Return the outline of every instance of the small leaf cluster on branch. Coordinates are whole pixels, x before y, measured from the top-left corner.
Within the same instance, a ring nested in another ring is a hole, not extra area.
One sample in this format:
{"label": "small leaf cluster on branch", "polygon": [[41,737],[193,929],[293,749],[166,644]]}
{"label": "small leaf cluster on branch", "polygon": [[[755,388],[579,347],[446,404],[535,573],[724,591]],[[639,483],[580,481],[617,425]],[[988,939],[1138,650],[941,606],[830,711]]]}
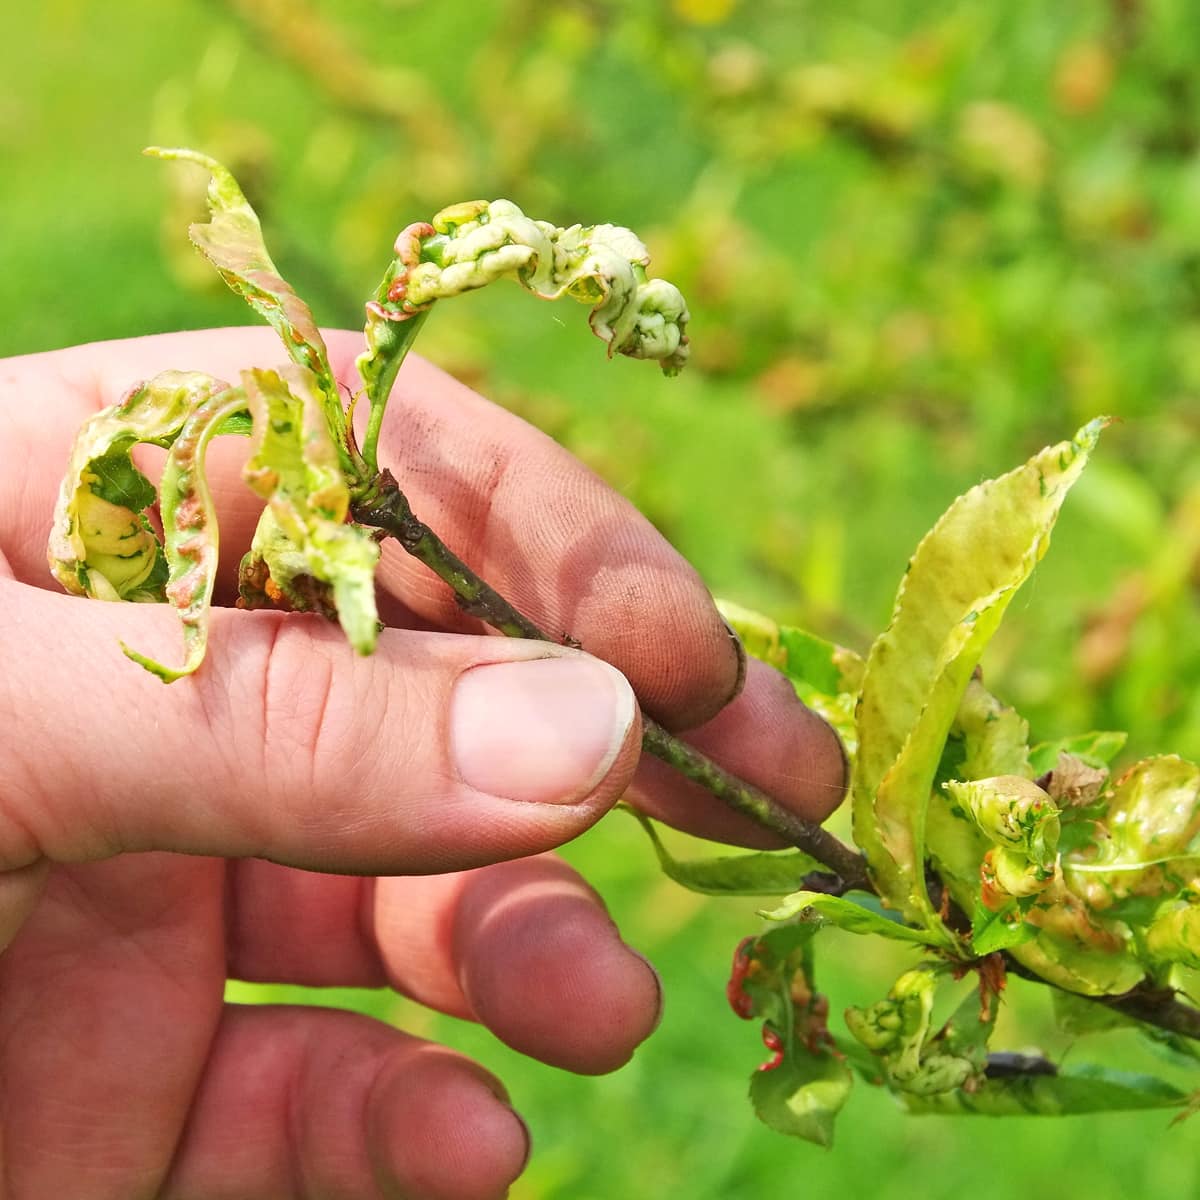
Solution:
{"label": "small leaf cluster on branch", "polygon": [[[1009,971],[1054,987],[1061,1029],[1071,1034],[1131,1026],[1194,1070],[1200,1055],[1200,1011],[1181,1001],[1200,975],[1200,767],[1167,755],[1109,773],[1124,735],[1104,732],[1033,744],[1025,720],[982,686],[977,664],[1011,600],[1046,550],[1061,505],[1086,464],[1107,421],[1098,418],[1069,440],[959,497],[916,549],[900,588],[891,622],[865,657],[729,604],[725,612],[751,652],[777,667],[842,736],[851,762],[855,852],[645,719],[644,747],[798,847],[788,851],[685,862],[673,857],[651,823],[640,817],[666,874],[701,893],[781,896],[765,914],[775,926],[738,946],[728,996],[739,1016],[760,1018],[772,1057],[752,1078],[751,1096],[761,1117],[778,1130],[827,1145],[855,1074],[889,1088],[912,1112],[1065,1114],[1116,1108],[1198,1107],[1188,1093],[1157,1077],[1120,1075],[1097,1066],[1062,1070],[1045,1058],[989,1049]],[[615,352],[655,360],[671,375],[688,359],[687,308],[677,288],[646,276],[646,248],[630,231],[610,225],[558,227],[528,218],[510,201],[460,203],[404,230],[366,315],[360,391],[345,405],[312,314],[271,262],[256,214],[222,165],[190,150],[152,150],[159,157],[192,161],[209,170],[211,220],[191,227],[192,241],[232,288],[280,333],[289,363],[245,372],[235,384],[172,370],[139,385],[80,429],[62,485],[49,548],[51,570],[68,591],[101,599],[170,603],[184,626],[185,662],[170,668],[127,648],[125,653],[168,683],[196,670],[203,660],[219,544],[204,460],[211,439],[228,434],[253,438],[244,479],[266,504],[239,573],[241,604],[317,612],[339,622],[357,651],[370,654],[378,632],[373,586],[381,536],[392,536],[447,582],[464,608],[510,636],[543,637],[541,630],[459,560],[412,511],[397,480],[376,459],[383,418],[395,375],[433,303],[508,277],[547,300],[567,295],[591,305],[591,329]],[[847,1009],[837,1029],[815,982],[815,938],[828,927],[902,943],[921,956],[877,1003]],[[940,1024],[934,1016],[941,989],[970,972],[979,986]],[[133,462],[140,444],[167,452],[157,489]],[[351,417],[357,403],[368,409],[361,444]],[[158,502],[162,537],[146,513]]]}

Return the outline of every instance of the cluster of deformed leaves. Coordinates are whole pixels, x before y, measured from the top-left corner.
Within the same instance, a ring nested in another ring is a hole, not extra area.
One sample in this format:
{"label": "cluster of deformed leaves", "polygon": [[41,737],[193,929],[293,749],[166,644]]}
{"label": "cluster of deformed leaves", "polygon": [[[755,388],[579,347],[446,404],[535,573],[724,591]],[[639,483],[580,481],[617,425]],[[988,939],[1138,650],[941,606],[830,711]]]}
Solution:
{"label": "cluster of deformed leaves", "polygon": [[[190,149],[154,149],[151,156],[194,163],[208,170],[210,221],[190,226],[191,241],[230,287],[278,332],[290,362],[281,368],[246,370],[236,385],[191,372],[168,371],[134,387],[122,401],[87,421],[76,439],[55,512],[48,555],[52,572],[70,592],[102,599],[170,603],[183,623],[186,656],[181,667],[168,667],[126,647],[126,654],[168,683],[194,671],[204,659],[218,553],[218,533],[205,470],[205,454],[212,437],[224,434],[250,435],[254,444],[243,478],[266,504],[239,574],[241,605],[315,611],[338,621],[357,652],[371,653],[378,633],[373,576],[379,556],[377,532],[352,520],[352,505],[373,498],[381,482],[375,451],[391,386],[424,315],[435,302],[510,277],[543,298],[573,297],[592,306],[591,326],[612,352],[659,361],[670,374],[687,361],[687,307],[674,285],[646,277],[646,247],[627,229],[609,225],[562,228],[530,219],[508,200],[459,204],[401,232],[378,294],[366,304],[366,349],[356,362],[364,386],[345,404],[313,314],[274,266],[257,216],[233,176],[219,162]],[[134,462],[138,445],[166,450],[166,462],[157,488]],[[352,425],[353,406],[362,398],[370,412],[361,446]],[[151,517],[156,504],[162,535]]]}
{"label": "cluster of deformed leaves", "polygon": [[[1063,991],[1077,1030],[1079,1007],[1101,1009],[1108,1027],[1139,1024],[1083,997],[1116,996],[1140,984],[1170,994],[1200,962],[1200,767],[1172,756],[1149,758],[1113,776],[1109,766],[1126,740],[1117,732],[1091,733],[1053,743],[1031,744],[1027,722],[983,687],[978,661],[1015,592],[1044,553],[1063,498],[1082,471],[1106,422],[1095,420],[1070,441],[1047,448],[1012,473],[978,486],[956,500],[916,549],[899,590],[892,619],[866,658],[729,604],[724,609],[751,652],[789,675],[799,694],[838,727],[851,753],[854,839],[865,855],[875,893],[822,894],[821,864],[797,851],[732,856],[691,863],[674,858],[650,828],[665,872],[686,886],[713,894],[788,895],[763,914],[779,927],[738,949],[730,996],[739,1015],[761,1017],[781,1056],[756,1073],[750,1092],[761,1117],[777,1129],[827,1145],[853,1069],[918,1112],[1055,1115],[1119,1108],[1188,1107],[1188,1094],[1155,1077],[1123,1075],[1097,1067],[1063,1069],[1044,1058],[988,1050],[1004,991],[1006,961]],[[922,957],[878,1003],[844,1012],[844,1026],[812,1036],[811,1013],[827,1009],[811,998],[814,935],[825,926],[910,944]],[[940,1026],[931,1019],[938,989],[970,972],[980,985]],[[799,978],[803,1005],[791,1017],[786,1006]],[[1195,1043],[1176,1037],[1175,1051],[1196,1058]],[[799,966],[779,951],[802,946]]]}

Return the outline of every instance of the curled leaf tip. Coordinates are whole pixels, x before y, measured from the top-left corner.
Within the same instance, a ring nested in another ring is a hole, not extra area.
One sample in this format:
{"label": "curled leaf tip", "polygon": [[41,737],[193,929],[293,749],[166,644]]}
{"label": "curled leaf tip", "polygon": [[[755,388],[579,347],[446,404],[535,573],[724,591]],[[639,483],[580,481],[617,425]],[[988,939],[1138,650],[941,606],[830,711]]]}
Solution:
{"label": "curled leaf tip", "polygon": [[529,218],[510,200],[461,202],[437,213],[431,221],[409,225],[396,239],[394,260],[375,298],[367,306],[369,343],[371,321],[404,321],[429,308],[435,301],[475,290],[501,278],[513,278],[532,293],[548,300],[569,296],[592,306],[591,329],[609,346],[609,352],[658,361],[668,375],[680,370],[688,359],[687,305],[678,289],[665,280],[646,278],[649,255],[644,244],[627,228],[609,225],[559,227]]}

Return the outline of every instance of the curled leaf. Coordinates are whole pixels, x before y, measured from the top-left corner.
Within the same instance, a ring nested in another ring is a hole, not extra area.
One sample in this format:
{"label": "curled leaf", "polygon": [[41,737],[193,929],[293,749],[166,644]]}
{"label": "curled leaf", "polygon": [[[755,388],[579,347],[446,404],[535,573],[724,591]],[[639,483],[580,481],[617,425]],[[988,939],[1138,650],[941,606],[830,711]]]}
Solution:
{"label": "curled leaf", "polygon": [[1088,1064],[1077,1067],[1060,1069],[1056,1074],[1024,1074],[1003,1078],[987,1078],[971,1090],[963,1089],[935,1094],[903,1096],[906,1108],[913,1113],[945,1115],[1024,1116],[1063,1116],[1112,1111],[1127,1111],[1183,1107],[1189,1100],[1188,1094],[1156,1077],[1120,1072]]}
{"label": "curled leaf", "polygon": [[[688,357],[687,306],[677,288],[663,280],[646,278],[649,255],[643,243],[628,229],[606,224],[563,228],[529,218],[512,201],[469,201],[440,211],[430,223],[411,224],[397,237],[394,260],[375,300],[368,305],[368,343],[375,344],[370,323],[406,321],[435,302],[480,288],[500,278],[512,278],[545,300],[569,296],[592,306],[591,327],[613,353],[659,361],[665,373],[673,374],[682,368]],[[370,356],[359,365],[365,379],[376,373]]]}
{"label": "curled leaf", "polygon": [[334,612],[352,645],[361,655],[372,652],[378,631],[373,575],[380,547],[365,529],[346,523],[351,498],[323,417],[318,385],[311,373],[292,367],[284,372],[254,370],[243,372],[243,382],[255,430],[254,451],[243,473],[247,483],[267,502],[241,573],[253,578],[260,568],[293,609]]}
{"label": "curled leaf", "polygon": [[75,440],[54,513],[48,556],[52,573],[69,592],[109,600],[162,601],[168,572],[167,561],[155,530],[144,514],[157,498],[155,487],[132,463],[131,452],[138,443],[169,447],[179,434],[193,408],[225,390],[229,386],[200,373],[168,371],[132,388],[119,403],[96,414],[83,425]]}
{"label": "curled leaf", "polygon": [[966,781],[951,780],[944,785],[953,800],[976,824],[984,835],[995,844],[1019,852],[1023,859],[1043,870],[1052,869],[1056,857],[1060,828],[1058,808],[1047,792],[1030,780],[1017,775],[1004,775]]}
{"label": "curled leaf", "polygon": [[844,1015],[848,1029],[862,1045],[879,1058],[887,1082],[892,1090],[902,1095],[929,1096],[953,1091],[981,1080],[986,1059],[986,1046],[996,1019],[996,1003],[982,1000],[982,991],[970,995],[946,1024],[934,1035],[931,1023],[938,971],[924,966],[902,974],[885,999],[865,1008],[849,1008]]}
{"label": "curled leaf", "polygon": [[193,405],[169,451],[160,486],[160,503],[169,576],[163,592],[183,623],[186,659],[180,668],[170,668],[123,645],[123,650],[131,658],[168,684],[195,671],[204,659],[219,545],[215,513],[204,467],[208,444],[230,417],[244,409],[247,400],[239,388],[211,393]]}
{"label": "curled leaf", "polygon": [[1184,898],[1168,903],[1145,932],[1145,951],[1152,962],[1167,964],[1179,964],[1195,969],[1200,969],[1200,897],[1190,894]]}

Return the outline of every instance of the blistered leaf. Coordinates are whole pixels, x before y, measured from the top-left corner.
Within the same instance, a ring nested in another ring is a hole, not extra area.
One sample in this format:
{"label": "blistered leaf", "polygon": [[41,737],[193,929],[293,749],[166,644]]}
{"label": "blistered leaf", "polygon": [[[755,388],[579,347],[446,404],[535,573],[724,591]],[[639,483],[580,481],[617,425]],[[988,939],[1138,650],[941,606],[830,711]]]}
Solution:
{"label": "blistered leaf", "polygon": [[637,810],[629,809],[643,827],[651,841],[663,872],[674,881],[693,891],[705,894],[755,896],[778,895],[795,890],[806,876],[812,872],[827,870],[815,858],[798,851],[759,852],[686,861],[673,857],[663,844],[652,822]]}
{"label": "blistered leaf", "polygon": [[318,598],[328,593],[330,605],[353,647],[364,655],[373,650],[378,632],[373,573],[379,556],[379,546],[365,529],[346,523],[351,498],[322,414],[318,388],[311,374],[294,367],[284,374],[256,369],[243,373],[244,387],[255,427],[254,452],[243,473],[251,488],[268,501],[242,572],[251,574],[260,562],[274,585],[296,610],[319,608]]}
{"label": "blistered leaf", "polygon": [[1139,762],[1114,783],[1094,844],[1064,857],[1063,867],[1069,886],[1095,910],[1101,911],[1129,895],[1168,897],[1194,885],[1200,877],[1200,767],[1176,756],[1161,756]]}
{"label": "blistered leaf", "polygon": [[744,941],[737,949],[727,994],[736,1013],[746,1019],[757,1017],[764,1021],[763,1040],[773,1054],[751,1077],[750,1096],[759,1119],[775,1130],[825,1146],[832,1144],[834,1120],[847,1099],[852,1083],[852,1073],[838,1052],[827,1028],[828,1003],[813,988],[812,941],[819,927],[813,925],[790,925]]}
{"label": "blistered leaf", "polygon": [[62,585],[72,593],[110,600],[162,601],[168,566],[156,532],[143,513],[156,501],[156,489],[131,461],[131,451],[138,443],[170,447],[193,409],[229,386],[199,373],[168,371],[132,388],[120,402],[94,415],[82,426],[76,438],[55,509],[48,554],[51,570]]}
{"label": "blistered leaf", "polygon": [[1057,1074],[1033,1074],[999,1078],[987,1078],[971,1090],[962,1089],[933,1095],[904,1095],[904,1103],[911,1113],[942,1115],[1027,1116],[1065,1116],[1111,1111],[1126,1111],[1181,1107],[1188,1102],[1188,1093],[1152,1076],[1124,1073],[1088,1064],[1059,1070]]}
{"label": "blistered leaf", "polygon": [[206,447],[227,419],[246,407],[246,398],[239,388],[213,392],[193,405],[169,451],[160,486],[160,504],[169,576],[163,592],[182,622],[186,655],[182,667],[170,668],[123,645],[127,655],[168,684],[194,672],[202,662],[206,651],[209,616],[218,558],[219,541],[215,513],[205,471]]}
{"label": "blistered leaf", "polygon": [[1095,420],[1072,441],[1046,449],[1012,473],[977,486],[957,500],[918,546],[900,589],[890,625],[871,648],[858,709],[859,748],[853,785],[854,838],[865,852],[881,896],[911,920],[935,931],[936,938],[951,946],[955,938],[942,925],[929,900],[925,884],[926,816],[931,787],[952,721],[977,662],[1015,592],[1042,556],[1065,495],[1081,472],[1105,422]]}
{"label": "blistered leaf", "polygon": [[317,383],[324,415],[345,471],[354,471],[348,452],[345,416],[325,345],[311,311],[280,274],[267,249],[259,220],[232,174],[217,160],[192,149],[149,147],[144,153],[161,159],[193,162],[209,171],[208,201],[212,219],[207,223],[192,223],[188,233],[194,245],[214,266],[226,284],[277,331],[289,356],[297,365],[311,372]]}
{"label": "blistered leaf", "polygon": [[[368,305],[368,343],[374,344],[370,325],[376,321],[403,322],[438,301],[480,288],[500,278],[512,278],[539,297],[554,300],[566,295],[592,306],[591,327],[613,353],[656,360],[669,375],[681,370],[688,357],[687,306],[678,289],[665,281],[645,277],[649,255],[643,243],[628,229],[610,225],[560,227],[531,219],[509,200],[465,202],[440,211],[430,223],[413,224],[400,233],[395,245],[395,257],[375,300]],[[369,355],[359,364],[365,380],[377,373]]]}
{"label": "blistered leaf", "polygon": [[1200,897],[1190,893],[1184,898],[1167,904],[1144,933],[1144,945],[1146,954],[1151,961],[1160,964],[1179,964],[1200,970]]}
{"label": "blistered leaf", "polygon": [[943,785],[955,804],[974,821],[984,835],[994,844],[1019,851],[1026,860],[1043,869],[1052,869],[1056,857],[1060,828],[1058,809],[1049,795],[1032,781],[1017,775],[1003,775],[982,779],[952,780]]}
{"label": "blistered leaf", "polygon": [[884,1000],[864,1008],[850,1007],[845,1013],[846,1025],[857,1040],[879,1059],[886,1082],[895,1093],[923,1096],[949,1092],[982,1077],[987,1041],[995,1024],[997,1006],[993,996],[985,1008],[978,992],[968,997],[941,1030],[932,1034],[931,1023],[938,970],[919,967],[902,975]]}
{"label": "blistered leaf", "polygon": [[767,918],[773,920],[789,920],[802,914],[811,913],[846,931],[861,934],[873,934],[894,940],[925,945],[938,945],[937,937],[927,931],[910,927],[849,899],[812,891],[798,891],[789,896],[776,908],[762,913]]}
{"label": "blistered leaf", "polygon": [[828,1147],[833,1143],[835,1119],[847,1100],[852,1084],[852,1075],[846,1064],[829,1051],[813,1054],[800,1050],[785,1055],[778,1065],[768,1070],[759,1070],[751,1078],[749,1095],[756,1113],[763,1122],[778,1132]]}

